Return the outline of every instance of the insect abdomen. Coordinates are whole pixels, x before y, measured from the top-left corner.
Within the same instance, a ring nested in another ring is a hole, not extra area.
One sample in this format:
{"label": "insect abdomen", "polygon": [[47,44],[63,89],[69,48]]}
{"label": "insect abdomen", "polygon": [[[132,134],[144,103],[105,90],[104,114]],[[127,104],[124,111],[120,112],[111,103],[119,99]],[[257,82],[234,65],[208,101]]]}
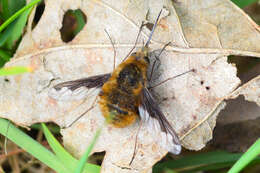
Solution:
{"label": "insect abdomen", "polygon": [[138,107],[140,104],[140,93],[145,84],[146,80],[146,70],[147,66],[145,61],[143,65],[142,62],[136,60],[136,58],[131,56],[126,61],[122,63],[116,68],[112,74],[111,78],[103,85],[102,90],[100,94],[100,99],[99,103],[103,116],[107,119],[108,123],[112,124],[113,126],[121,128],[131,124],[135,121],[138,116]]}

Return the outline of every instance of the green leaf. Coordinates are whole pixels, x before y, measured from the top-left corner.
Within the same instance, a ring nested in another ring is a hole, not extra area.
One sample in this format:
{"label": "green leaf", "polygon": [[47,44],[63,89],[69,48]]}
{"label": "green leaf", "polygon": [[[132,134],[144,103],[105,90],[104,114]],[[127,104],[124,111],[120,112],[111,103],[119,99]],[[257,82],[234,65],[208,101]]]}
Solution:
{"label": "green leaf", "polygon": [[249,150],[242,155],[242,156],[233,166],[228,172],[229,173],[237,173],[239,172],[251,162],[256,158],[260,159],[259,158],[258,156],[260,153],[260,139],[259,139],[248,149]]}
{"label": "green leaf", "polygon": [[27,135],[8,121],[4,119],[0,118],[0,134],[4,135],[5,136],[23,149],[25,150],[39,160],[47,165],[51,168],[58,172],[63,173],[70,173],[65,168],[63,164],[55,155],[29,136]]}
{"label": "green leaf", "polygon": [[0,76],[13,75],[20,74],[28,72],[32,72],[32,69],[29,67],[17,66],[13,66],[15,67],[11,67],[1,68],[0,71]]}

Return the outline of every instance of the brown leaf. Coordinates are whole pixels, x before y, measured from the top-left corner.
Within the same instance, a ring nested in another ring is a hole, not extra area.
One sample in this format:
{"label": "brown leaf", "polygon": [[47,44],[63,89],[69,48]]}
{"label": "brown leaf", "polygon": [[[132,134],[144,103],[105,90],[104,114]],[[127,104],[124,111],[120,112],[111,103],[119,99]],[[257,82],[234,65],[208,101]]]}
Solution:
{"label": "brown leaf", "polygon": [[[236,76],[236,68],[227,62],[226,56],[233,54],[238,55],[260,57],[260,40],[259,27],[241,10],[229,1],[225,0],[215,1],[183,1],[173,2],[169,0],[165,1],[145,1],[141,0],[129,1],[122,0],[102,1],[98,0],[86,1],[76,0],[72,2],[63,0],[60,1],[46,1],[44,13],[36,27],[32,31],[29,23],[26,33],[18,49],[14,58],[7,66],[21,65],[34,67],[34,73],[7,77],[9,81],[0,78],[0,87],[2,91],[0,103],[0,115],[13,121],[17,124],[28,125],[38,122],[45,122],[52,121],[62,126],[68,125],[91,105],[97,95],[98,90],[85,100],[69,102],[54,100],[48,97],[48,92],[51,87],[60,82],[111,72],[113,68],[113,48],[104,30],[105,28],[116,43],[116,63],[119,64],[133,46],[142,20],[153,24],[159,12],[163,8],[162,17],[154,34],[151,46],[154,56],[169,40],[173,43],[160,57],[161,63],[154,76],[151,85],[195,67],[196,72],[185,75],[152,89],[161,108],[180,137],[184,147],[193,150],[198,150],[204,147],[211,138],[217,115],[225,104],[223,100],[229,96],[241,82]],[[93,152],[106,151],[105,159],[102,165],[102,172],[148,172],[152,166],[164,156],[167,152],[158,145],[151,134],[143,127],[138,136],[138,142],[137,154],[131,166],[129,164],[133,154],[136,134],[139,124],[138,122],[130,126],[122,129],[105,127],[98,141]],[[103,123],[104,119],[100,112],[99,108],[96,106],[70,128],[62,130],[63,137],[65,146],[76,156],[82,155],[98,127]],[[81,8],[87,17],[87,24],[79,34],[69,43],[64,43],[61,39],[59,30],[62,26],[62,17],[67,10]],[[146,40],[150,32],[149,28],[144,28],[137,47],[142,46],[142,40]]]}

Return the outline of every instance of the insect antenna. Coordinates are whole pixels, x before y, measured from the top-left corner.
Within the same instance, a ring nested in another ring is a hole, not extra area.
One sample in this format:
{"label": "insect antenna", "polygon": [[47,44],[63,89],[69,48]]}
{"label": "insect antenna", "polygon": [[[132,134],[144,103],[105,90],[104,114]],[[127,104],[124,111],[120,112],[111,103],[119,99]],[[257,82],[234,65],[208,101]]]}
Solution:
{"label": "insect antenna", "polygon": [[143,21],[139,29],[138,34],[133,47],[132,48],[123,60],[122,62],[124,62],[125,61],[128,56],[129,58],[129,56],[135,48],[139,39],[142,29],[144,25],[144,23]]}
{"label": "insect antenna", "polygon": [[[160,10],[160,11],[155,22],[155,24],[154,24],[151,32],[145,45],[145,46],[142,47],[148,47],[150,43],[153,33],[158,23],[162,10]],[[122,62],[125,61],[126,58],[129,57],[129,56],[135,48],[137,44],[139,38],[143,27],[144,26],[144,22],[143,21],[139,29],[139,30],[135,43],[133,47],[126,56],[123,60]]]}
{"label": "insect antenna", "polygon": [[103,30],[106,32],[106,33],[113,47],[114,55],[113,69],[114,71],[115,67],[115,65],[116,61],[115,63],[116,55],[116,50],[114,44],[114,43],[111,37],[106,29]]}

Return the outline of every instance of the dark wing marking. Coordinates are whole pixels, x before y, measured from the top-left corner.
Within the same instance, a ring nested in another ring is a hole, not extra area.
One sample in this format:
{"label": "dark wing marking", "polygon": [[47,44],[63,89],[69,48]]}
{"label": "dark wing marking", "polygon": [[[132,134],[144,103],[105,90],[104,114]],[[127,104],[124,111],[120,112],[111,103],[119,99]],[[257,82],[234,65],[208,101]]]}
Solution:
{"label": "dark wing marking", "polygon": [[105,82],[110,78],[111,74],[110,73],[106,74],[98,75],[71,81],[64,82],[56,85],[52,88],[49,91],[48,95],[53,98],[57,100],[79,100],[85,98],[90,92],[91,94],[91,90],[94,89],[102,87]]}
{"label": "dark wing marking", "polygon": [[147,88],[142,89],[142,96],[141,94],[142,99],[141,104],[139,107],[139,112],[141,119],[145,123],[149,130],[154,135],[161,146],[165,149],[174,154],[179,154],[181,151],[181,147],[179,139],[176,133],[164,115],[155,101],[153,97]]}

